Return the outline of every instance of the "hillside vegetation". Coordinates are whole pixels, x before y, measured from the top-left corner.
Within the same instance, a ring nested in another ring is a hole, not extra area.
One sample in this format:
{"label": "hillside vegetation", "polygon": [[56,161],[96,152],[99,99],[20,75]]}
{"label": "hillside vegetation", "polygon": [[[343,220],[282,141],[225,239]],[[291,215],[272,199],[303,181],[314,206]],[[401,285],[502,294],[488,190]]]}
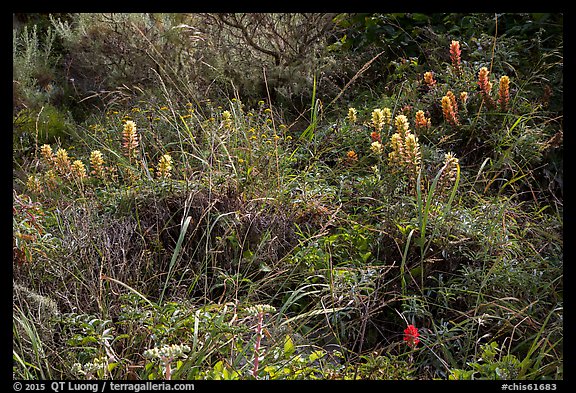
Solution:
{"label": "hillside vegetation", "polygon": [[382,379],[563,379],[563,20],[558,14],[85,14],[16,14],[13,35],[13,376],[17,379]]}

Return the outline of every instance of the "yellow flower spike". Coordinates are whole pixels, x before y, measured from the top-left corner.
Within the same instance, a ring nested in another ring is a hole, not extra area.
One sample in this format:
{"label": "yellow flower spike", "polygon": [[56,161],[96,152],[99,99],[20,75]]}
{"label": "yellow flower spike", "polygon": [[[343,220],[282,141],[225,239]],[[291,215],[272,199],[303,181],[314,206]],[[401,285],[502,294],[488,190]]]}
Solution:
{"label": "yellow flower spike", "polygon": [[227,111],[222,112],[222,114],[223,124],[226,129],[231,129],[232,127],[232,116],[230,112],[226,110]]}
{"label": "yellow flower spike", "polygon": [[418,138],[413,134],[407,134],[405,138],[405,152],[404,156],[406,163],[410,165],[414,165],[415,167],[419,167],[421,161],[421,157],[420,146],[418,142]]}
{"label": "yellow flower spike", "polygon": [[58,182],[58,179],[56,173],[52,170],[48,170],[44,175],[44,181],[48,190],[55,190],[57,186]]}
{"label": "yellow flower spike", "polygon": [[72,164],[71,171],[73,175],[76,179],[82,179],[87,177],[87,174],[85,166],[82,161],[78,160],[75,160]]}
{"label": "yellow flower spike", "polygon": [[69,159],[67,150],[63,148],[59,148],[56,153],[55,158],[58,163],[60,163],[65,164],[69,162]]}
{"label": "yellow flower spike", "polygon": [[43,192],[43,188],[39,178],[35,176],[31,175],[29,175],[27,179],[26,186],[30,191],[36,194],[42,193]]}
{"label": "yellow flower spike", "polygon": [[351,107],[348,110],[348,115],[347,117],[349,122],[353,124],[357,122],[357,111],[355,108]]}
{"label": "yellow flower spike", "polygon": [[91,152],[90,157],[90,165],[92,169],[91,173],[97,176],[98,177],[103,177],[104,175],[104,162],[102,154],[99,150],[95,150]]}
{"label": "yellow flower spike", "polygon": [[380,142],[376,141],[375,141],[371,143],[371,148],[370,146],[371,151],[377,154],[382,154],[383,152],[383,146]]}
{"label": "yellow flower spike", "polygon": [[139,139],[138,134],[136,129],[136,125],[134,121],[129,120],[125,122],[124,128],[122,133],[123,141],[122,146],[127,150],[126,155],[132,155],[136,153],[136,149],[139,145]]}
{"label": "yellow flower spike", "polygon": [[446,167],[445,172],[449,174],[448,177],[451,181],[455,181],[456,179],[457,165],[459,164],[459,160],[453,155],[454,154],[450,152],[445,154],[445,160],[444,160]]}
{"label": "yellow flower spike", "polygon": [[247,313],[255,315],[260,314],[270,313],[274,313],[276,312],[276,308],[270,305],[264,304],[258,304],[247,308],[246,311]]}
{"label": "yellow flower spike", "polygon": [[61,174],[65,176],[68,176],[70,171],[71,165],[66,149],[60,148],[59,148],[56,153],[54,161],[55,163],[56,168],[60,173]]}
{"label": "yellow flower spike", "polygon": [[52,163],[54,159],[54,154],[50,145],[46,144],[45,144],[40,147],[41,154],[46,163]]}
{"label": "yellow flower spike", "polygon": [[169,154],[165,154],[161,156],[161,157],[158,164],[157,175],[158,177],[163,178],[167,178],[171,177],[172,165],[172,158]]}
{"label": "yellow flower spike", "polygon": [[453,92],[449,90],[448,92],[447,90],[446,96],[449,97],[452,108],[452,110],[456,116],[458,113],[458,107],[456,98]]}
{"label": "yellow flower spike", "polygon": [[372,124],[374,128],[377,132],[381,131],[383,128],[385,123],[383,110],[378,108],[379,109],[374,109],[372,113]]}
{"label": "yellow flower spike", "polygon": [[399,133],[394,133],[391,137],[390,141],[391,151],[388,156],[391,166],[393,167],[401,165],[400,160],[403,155],[404,146],[403,145],[403,139]]}
{"label": "yellow flower spike", "polygon": [[438,189],[440,193],[447,189],[456,181],[457,177],[458,170],[459,164],[459,160],[454,155],[450,152],[445,154],[444,159],[444,164],[443,168],[438,184]]}
{"label": "yellow flower spike", "polygon": [[387,107],[386,107],[382,109],[383,118],[384,122],[385,125],[389,125],[391,124],[392,114],[391,109]]}
{"label": "yellow flower spike", "polygon": [[499,83],[499,87],[498,96],[499,94],[498,102],[502,111],[506,111],[507,109],[510,97],[509,92],[509,86],[510,80],[508,76],[502,76],[500,79]]}
{"label": "yellow flower spike", "polygon": [[357,153],[355,151],[351,150],[347,152],[347,161],[350,162],[357,161],[358,159]]}
{"label": "yellow flower spike", "polygon": [[395,126],[397,131],[400,135],[400,136],[404,137],[405,134],[410,132],[408,118],[404,115],[397,115],[395,119]]}

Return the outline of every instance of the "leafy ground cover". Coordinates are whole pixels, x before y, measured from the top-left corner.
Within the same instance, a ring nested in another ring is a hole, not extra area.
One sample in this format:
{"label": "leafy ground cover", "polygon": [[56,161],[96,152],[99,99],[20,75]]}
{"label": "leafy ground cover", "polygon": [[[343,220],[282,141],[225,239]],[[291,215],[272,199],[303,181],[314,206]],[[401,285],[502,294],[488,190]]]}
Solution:
{"label": "leafy ground cover", "polygon": [[[14,32],[15,108],[14,112],[13,273],[13,376],[25,379],[563,379],[563,193],[562,40],[545,29],[558,29],[558,19],[501,16],[508,30],[492,31],[493,16],[478,15],[453,30],[433,30],[436,25],[448,26],[456,16],[423,15],[340,15],[330,20],[340,37],[325,47],[348,68],[356,50],[374,54],[330,97],[326,82],[311,68],[310,93],[299,117],[280,104],[297,94],[279,87],[274,100],[264,72],[265,95],[258,100],[240,94],[186,95],[161,47],[150,40],[147,53],[159,65],[154,86],[127,85],[97,95],[102,102],[78,116],[64,108],[58,84],[37,85],[62,62],[49,63],[54,44],[62,54],[81,31],[94,39],[97,16],[89,15],[70,23],[54,17],[41,38],[36,29]],[[181,41],[140,27],[143,37],[158,36],[167,47]],[[106,17],[126,29],[140,26],[130,17]],[[143,40],[125,37],[126,53],[135,54]],[[386,72],[371,74],[381,63],[385,44],[389,49]],[[219,16],[226,26],[247,22],[239,16]],[[535,62],[519,62],[521,45],[530,50]],[[115,70],[138,70],[139,58]],[[534,38],[524,18],[541,27]],[[107,36],[101,56],[114,49]],[[489,34],[472,34],[480,24]],[[297,22],[280,18],[286,27]]]}

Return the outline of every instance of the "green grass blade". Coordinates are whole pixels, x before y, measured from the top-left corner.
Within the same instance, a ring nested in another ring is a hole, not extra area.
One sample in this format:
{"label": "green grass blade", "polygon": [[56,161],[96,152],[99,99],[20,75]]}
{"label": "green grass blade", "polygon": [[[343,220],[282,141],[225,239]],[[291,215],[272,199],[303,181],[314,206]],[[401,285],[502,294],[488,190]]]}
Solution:
{"label": "green grass blade", "polygon": [[185,220],[181,228],[180,234],[174,251],[171,259],[168,272],[164,286],[159,299],[159,304],[162,304],[166,288],[171,277],[172,271],[175,264],[182,248],[182,244],[192,217],[188,216]]}

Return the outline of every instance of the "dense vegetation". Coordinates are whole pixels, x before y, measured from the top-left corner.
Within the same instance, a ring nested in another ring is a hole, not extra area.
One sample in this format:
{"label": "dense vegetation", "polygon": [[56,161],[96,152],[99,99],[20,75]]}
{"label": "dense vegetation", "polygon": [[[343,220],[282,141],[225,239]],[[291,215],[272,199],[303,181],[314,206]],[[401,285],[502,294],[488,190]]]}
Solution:
{"label": "dense vegetation", "polygon": [[563,15],[557,14],[16,14],[13,35],[13,377],[26,379],[563,379]]}

